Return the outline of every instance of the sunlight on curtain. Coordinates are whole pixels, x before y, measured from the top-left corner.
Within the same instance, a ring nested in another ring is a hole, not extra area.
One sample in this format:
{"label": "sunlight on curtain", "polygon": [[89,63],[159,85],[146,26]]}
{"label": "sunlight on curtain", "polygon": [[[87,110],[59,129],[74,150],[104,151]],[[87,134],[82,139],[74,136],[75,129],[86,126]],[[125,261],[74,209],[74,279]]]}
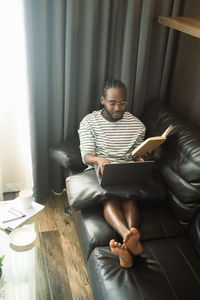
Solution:
{"label": "sunlight on curtain", "polygon": [[32,179],[32,171],[30,149],[29,122],[28,121],[28,93],[26,67],[25,40],[23,12],[23,5],[22,0],[0,0],[0,81],[0,168],[0,199],[2,199],[2,193],[7,192],[18,191],[25,188],[32,188],[33,184]]}

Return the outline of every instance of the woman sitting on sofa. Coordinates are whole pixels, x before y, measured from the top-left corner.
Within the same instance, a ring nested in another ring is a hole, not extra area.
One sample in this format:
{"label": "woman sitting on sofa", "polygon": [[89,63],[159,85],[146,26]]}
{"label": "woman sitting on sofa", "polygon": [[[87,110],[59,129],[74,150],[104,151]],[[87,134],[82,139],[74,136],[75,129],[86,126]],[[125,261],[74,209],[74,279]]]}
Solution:
{"label": "woman sitting on sofa", "polygon": [[[101,102],[103,109],[93,112],[84,117],[80,124],[79,132],[80,142],[80,148],[83,162],[90,168],[96,164],[98,167],[97,174],[102,173],[104,165],[107,163],[132,161],[131,151],[143,142],[145,134],[145,126],[141,121],[130,113],[126,111],[127,103],[127,90],[125,86],[119,79],[111,81],[106,81],[104,87],[103,94],[101,98]],[[106,220],[123,238],[123,245],[114,240],[110,240],[110,246],[113,253],[119,256],[120,265],[125,268],[133,267],[133,255],[139,255],[143,249],[140,240],[140,234],[138,230],[140,219],[138,208],[134,199],[114,199],[104,201],[104,216]]]}

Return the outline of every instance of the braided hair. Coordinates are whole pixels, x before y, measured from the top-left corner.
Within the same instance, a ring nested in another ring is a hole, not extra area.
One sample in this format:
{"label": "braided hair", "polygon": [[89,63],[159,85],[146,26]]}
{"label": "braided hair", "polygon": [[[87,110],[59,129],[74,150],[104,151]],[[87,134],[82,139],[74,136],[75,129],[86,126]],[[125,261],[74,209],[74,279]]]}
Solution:
{"label": "braided hair", "polygon": [[114,80],[107,81],[104,83],[103,92],[102,94],[105,99],[107,95],[107,90],[111,88],[124,88],[127,95],[127,89],[124,83],[122,83],[122,81],[118,79],[114,79]]}

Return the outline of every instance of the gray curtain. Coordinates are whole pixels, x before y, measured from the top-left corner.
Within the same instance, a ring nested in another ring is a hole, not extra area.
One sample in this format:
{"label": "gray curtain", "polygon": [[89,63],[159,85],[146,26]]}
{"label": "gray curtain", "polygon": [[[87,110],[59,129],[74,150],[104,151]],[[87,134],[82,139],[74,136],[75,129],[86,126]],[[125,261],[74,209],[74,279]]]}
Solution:
{"label": "gray curtain", "polygon": [[158,98],[162,100],[166,97],[168,80],[173,49],[174,39],[173,35],[169,33],[167,29],[157,23],[158,15],[175,15],[179,13],[180,5],[180,0],[58,0],[24,0],[27,47],[30,100],[30,116],[34,188],[37,201],[45,197],[50,189],[59,190],[64,186],[64,180],[61,168],[49,160],[48,155],[49,146],[57,143],[76,133],[82,118],[88,113],[98,108],[103,83],[107,79],[118,78],[125,82],[128,88],[128,110],[140,118],[145,103],[153,98]]}

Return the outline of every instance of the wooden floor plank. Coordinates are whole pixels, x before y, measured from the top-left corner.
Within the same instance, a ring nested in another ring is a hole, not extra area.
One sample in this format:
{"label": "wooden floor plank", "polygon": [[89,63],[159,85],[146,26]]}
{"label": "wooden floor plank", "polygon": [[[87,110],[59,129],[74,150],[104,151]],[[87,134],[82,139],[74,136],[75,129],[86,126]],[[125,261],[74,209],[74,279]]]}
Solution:
{"label": "wooden floor plank", "polygon": [[44,273],[44,271],[42,270],[46,269],[46,267],[43,255],[42,256],[42,252],[43,250],[39,247],[37,250],[36,254],[37,256],[36,262],[37,262],[35,267],[37,276],[36,277],[36,286],[39,286],[40,288],[36,290],[36,299],[39,300],[49,300],[51,299],[51,295],[49,286],[49,282],[48,278],[43,275]]}
{"label": "wooden floor plank", "polygon": [[63,209],[61,209],[57,208],[54,213],[54,214],[56,221],[57,228],[61,237],[64,239],[65,239],[70,242],[77,241],[77,237],[72,216],[69,216],[65,215]]}
{"label": "wooden floor plank", "polygon": [[51,194],[48,198],[43,201],[43,205],[45,206],[45,210],[44,208],[38,215],[38,218],[40,226],[40,231],[42,232],[54,230],[57,230],[57,227],[54,215],[54,211],[50,206],[52,202]]}
{"label": "wooden floor plank", "polygon": [[65,263],[67,267],[68,273],[68,275],[70,279],[70,284],[73,297],[74,300],[79,300],[83,299],[92,300],[93,298],[91,290],[89,283],[87,274],[82,255],[78,241],[74,242],[71,242],[61,241],[64,252]]}
{"label": "wooden floor plank", "polygon": [[67,299],[73,299],[72,297],[71,288],[70,288],[68,275],[66,267],[64,263],[64,257],[62,248],[60,243],[60,239],[58,231],[54,230],[56,231],[43,232],[41,233],[43,250],[45,254],[46,261],[49,278],[51,290],[53,298],[54,299],[64,300]]}
{"label": "wooden floor plank", "polygon": [[[88,277],[77,236],[72,216],[68,216],[64,214],[64,208],[68,206],[67,196],[65,192],[62,195],[51,194],[48,198],[43,201],[45,208],[40,214],[39,219],[40,229],[45,250],[47,254],[47,260],[50,281],[50,285],[55,275],[55,266],[63,264],[63,268],[59,267],[60,269],[58,277],[62,274],[63,282],[58,283],[56,279],[54,290],[54,293],[56,290],[57,283],[61,294],[59,298],[52,298],[55,299],[92,300],[93,298],[91,289],[89,284]],[[60,298],[64,295],[61,291],[66,280],[67,290],[70,290],[69,299],[65,294],[65,298]],[[52,244],[58,243],[56,250]],[[58,254],[53,255],[54,251]],[[52,255],[54,259],[52,263]]]}

